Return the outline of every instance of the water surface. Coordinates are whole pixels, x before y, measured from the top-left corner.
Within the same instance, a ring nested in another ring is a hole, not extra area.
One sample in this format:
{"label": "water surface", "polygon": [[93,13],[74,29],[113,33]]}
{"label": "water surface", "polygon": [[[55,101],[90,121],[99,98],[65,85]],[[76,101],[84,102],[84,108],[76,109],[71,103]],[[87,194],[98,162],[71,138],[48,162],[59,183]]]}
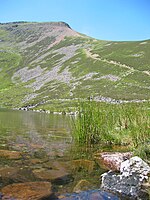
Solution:
{"label": "water surface", "polygon": [[99,181],[100,173],[102,172],[100,168],[95,164],[93,171],[89,171],[88,167],[84,166],[74,167],[72,163],[73,160],[84,159],[88,159],[92,160],[92,150],[87,148],[80,147],[75,145],[72,138],[71,123],[72,120],[70,116],[62,115],[57,115],[42,113],[31,112],[21,111],[15,111],[3,109],[0,109],[0,150],[13,150],[21,152],[22,156],[20,159],[16,160],[5,159],[0,157],[0,170],[3,169],[15,168],[20,170],[15,174],[8,176],[1,178],[0,188],[1,188],[9,184],[14,183],[30,181],[50,181],[48,176],[44,175],[45,174],[53,172],[56,176],[58,169],[58,174],[65,176],[63,179],[55,178],[50,182],[52,182],[54,191],[59,194],[70,192],[73,192],[74,187],[79,181],[83,179],[87,180],[90,184],[90,189],[94,188],[98,188],[100,184]]}

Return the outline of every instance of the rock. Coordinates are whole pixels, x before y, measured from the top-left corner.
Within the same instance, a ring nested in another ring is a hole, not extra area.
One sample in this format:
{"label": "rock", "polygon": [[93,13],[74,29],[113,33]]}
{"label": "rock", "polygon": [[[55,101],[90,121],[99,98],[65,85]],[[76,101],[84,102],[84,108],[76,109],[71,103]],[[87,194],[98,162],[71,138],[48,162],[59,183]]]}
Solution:
{"label": "rock", "polygon": [[103,166],[108,169],[111,170],[115,171],[119,171],[120,169],[121,163],[126,160],[130,158],[132,155],[132,153],[130,152],[123,153],[117,152],[113,153],[115,152],[103,152],[98,154],[97,155],[96,153],[95,158],[97,162],[101,167]]}
{"label": "rock", "polygon": [[35,176],[34,175],[30,169],[22,169],[14,167],[2,167],[4,168],[0,168],[0,186],[2,187],[11,183],[24,182],[30,181],[34,181],[35,180]]}
{"label": "rock", "polygon": [[59,170],[51,169],[52,170],[41,168],[43,169],[39,169],[33,170],[33,174],[39,179],[47,181],[52,181],[58,184],[62,184],[70,182],[71,178],[70,172],[69,174],[68,172],[63,170]]}
{"label": "rock", "polygon": [[10,167],[4,167],[6,168],[2,167],[4,168],[0,168],[0,187],[2,187],[9,184],[13,182],[13,178],[16,174],[17,176],[17,174],[19,170],[18,168]]}
{"label": "rock", "polygon": [[19,169],[14,167],[4,167],[6,168],[2,167],[4,168],[0,168],[0,177],[5,178],[5,177],[9,177],[13,175],[18,173]]}
{"label": "rock", "polygon": [[31,142],[30,147],[33,149],[44,149],[43,145],[38,144],[34,143],[36,144],[32,143]]}
{"label": "rock", "polygon": [[88,171],[90,173],[93,171],[95,163],[96,162],[88,160],[82,159],[78,159],[80,160],[73,160],[71,163],[72,169],[75,170],[83,169]]}
{"label": "rock", "polygon": [[90,183],[89,181],[85,180],[80,180],[76,185],[73,190],[73,192],[80,192],[86,190],[88,190],[89,189],[91,184]]}
{"label": "rock", "polygon": [[42,169],[33,170],[33,172],[37,178],[44,180],[54,180],[58,178],[64,177],[64,176],[68,175],[68,174],[64,172],[64,174],[62,171],[56,170],[50,170],[42,168]]}
{"label": "rock", "polygon": [[[130,176],[126,177],[121,175],[117,175],[115,172],[109,171],[108,173],[104,173],[102,176],[102,182],[101,189],[103,189],[107,191],[113,192],[113,193],[121,195],[121,197],[128,197],[128,199],[133,199],[131,200],[137,199],[137,198],[140,194],[139,195],[140,188],[139,181],[140,177],[135,174],[132,174],[135,176]],[[145,194],[143,200],[147,200],[149,199],[145,197]]]}
{"label": "rock", "polygon": [[43,167],[49,169],[62,170],[69,171],[70,165],[70,163],[69,162],[57,161],[47,161],[49,162],[45,162],[43,165]]}
{"label": "rock", "polygon": [[64,184],[69,182],[72,181],[71,173],[69,169],[70,167],[68,162],[56,161],[49,161],[45,163],[43,163],[43,168],[39,169],[37,169],[33,170],[34,175],[39,179],[43,180],[52,181],[56,183],[57,184],[62,184],[60,183]]}
{"label": "rock", "polygon": [[150,177],[149,177],[147,182],[144,182],[142,185],[142,189],[144,189],[149,195],[150,197]]}
{"label": "rock", "polygon": [[34,165],[44,163],[42,162],[45,162],[40,159],[34,158],[35,159],[30,159],[31,166],[32,165]]}
{"label": "rock", "polygon": [[7,186],[3,188],[2,189],[1,191],[3,195],[9,197],[10,199],[13,198],[17,200],[42,200],[42,199],[50,197],[52,195],[51,184],[52,183],[46,182],[25,182],[27,183],[22,183],[12,184]]}
{"label": "rock", "polygon": [[1,192],[0,195],[0,200],[19,200],[17,199],[16,199],[7,195],[7,196],[2,194]]}
{"label": "rock", "polygon": [[93,190],[83,191],[79,193],[74,193],[70,194],[62,195],[58,197],[61,200],[79,200],[77,199],[82,200],[120,200],[120,198],[115,195],[112,194],[101,190],[96,189],[98,190]]}
{"label": "rock", "polygon": [[129,176],[133,174],[134,173],[138,174],[140,177],[140,179],[141,183],[144,179],[148,179],[148,174],[150,173],[150,169],[149,165],[140,158],[141,157],[136,156],[131,158],[130,159],[125,161],[121,163],[120,172],[125,176]]}
{"label": "rock", "polygon": [[10,159],[20,159],[21,157],[21,153],[16,151],[2,150],[0,150],[0,157],[2,157]]}
{"label": "rock", "polygon": [[134,200],[134,199],[143,200],[148,200],[149,198],[149,196],[147,192],[142,189],[142,185],[144,182],[144,181],[148,180],[148,175],[150,172],[150,168],[147,163],[146,163],[140,158],[136,156],[135,156],[121,163],[120,170],[121,173],[120,174],[116,174],[115,172],[110,171],[106,173],[102,174],[102,181],[101,188],[107,191],[110,191],[114,193],[119,194],[124,197]]}

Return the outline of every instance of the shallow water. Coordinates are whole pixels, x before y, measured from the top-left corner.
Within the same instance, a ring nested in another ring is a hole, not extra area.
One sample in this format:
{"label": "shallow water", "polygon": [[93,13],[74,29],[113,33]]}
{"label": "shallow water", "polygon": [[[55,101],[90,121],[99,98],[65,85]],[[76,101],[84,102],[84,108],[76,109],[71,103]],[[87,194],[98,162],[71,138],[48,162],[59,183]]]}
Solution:
{"label": "shallow water", "polygon": [[[0,156],[0,170],[9,170],[9,168],[17,169],[18,171],[13,171],[13,175],[9,172],[10,176],[5,176],[0,179],[0,188],[13,183],[35,181],[48,181],[52,182],[54,192],[59,195],[65,193],[69,192],[73,192],[75,186],[80,180],[84,179],[88,181],[90,186],[89,185],[87,189],[99,188],[100,184],[99,178],[101,173],[104,171],[95,163],[93,168],[89,170],[88,165],[90,164],[83,164],[83,166],[73,166],[73,160],[81,159],[85,159],[94,160],[92,157],[92,152],[95,150],[77,146],[73,143],[71,128],[71,117],[64,115],[57,115],[42,113],[31,112],[21,111],[15,111],[3,109],[0,109],[0,150],[15,150],[21,153],[21,158],[17,159],[8,159]],[[60,178],[62,174],[63,178]]]}

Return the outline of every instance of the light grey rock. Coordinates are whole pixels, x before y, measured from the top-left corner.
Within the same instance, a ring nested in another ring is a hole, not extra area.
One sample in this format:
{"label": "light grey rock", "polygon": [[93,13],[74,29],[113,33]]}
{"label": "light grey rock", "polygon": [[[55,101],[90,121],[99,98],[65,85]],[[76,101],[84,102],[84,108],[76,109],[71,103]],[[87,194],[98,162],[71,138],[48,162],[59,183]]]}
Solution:
{"label": "light grey rock", "polygon": [[135,174],[139,175],[141,183],[144,179],[148,179],[148,174],[150,173],[150,169],[149,165],[140,158],[141,157],[136,156],[131,158],[130,159],[125,161],[121,163],[120,170],[120,171],[122,174],[123,175],[127,177],[133,174],[133,173],[137,173]]}

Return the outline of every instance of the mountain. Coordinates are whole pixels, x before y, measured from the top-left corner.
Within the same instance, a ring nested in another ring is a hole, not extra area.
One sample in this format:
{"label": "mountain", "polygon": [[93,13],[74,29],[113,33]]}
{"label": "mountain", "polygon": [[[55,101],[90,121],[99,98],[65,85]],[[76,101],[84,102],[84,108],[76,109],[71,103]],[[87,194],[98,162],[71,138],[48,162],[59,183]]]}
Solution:
{"label": "mountain", "polygon": [[32,105],[31,107],[43,108],[45,109],[49,108],[54,109],[59,105],[59,107],[70,107],[80,98],[87,98],[91,97],[97,100],[112,101],[113,99],[118,100],[150,100],[150,40],[129,42],[118,42],[97,40],[72,30],[70,26],[64,22],[48,22],[44,23],[30,22],[13,22],[11,23],[0,23],[0,106],[3,107],[17,108]]}

